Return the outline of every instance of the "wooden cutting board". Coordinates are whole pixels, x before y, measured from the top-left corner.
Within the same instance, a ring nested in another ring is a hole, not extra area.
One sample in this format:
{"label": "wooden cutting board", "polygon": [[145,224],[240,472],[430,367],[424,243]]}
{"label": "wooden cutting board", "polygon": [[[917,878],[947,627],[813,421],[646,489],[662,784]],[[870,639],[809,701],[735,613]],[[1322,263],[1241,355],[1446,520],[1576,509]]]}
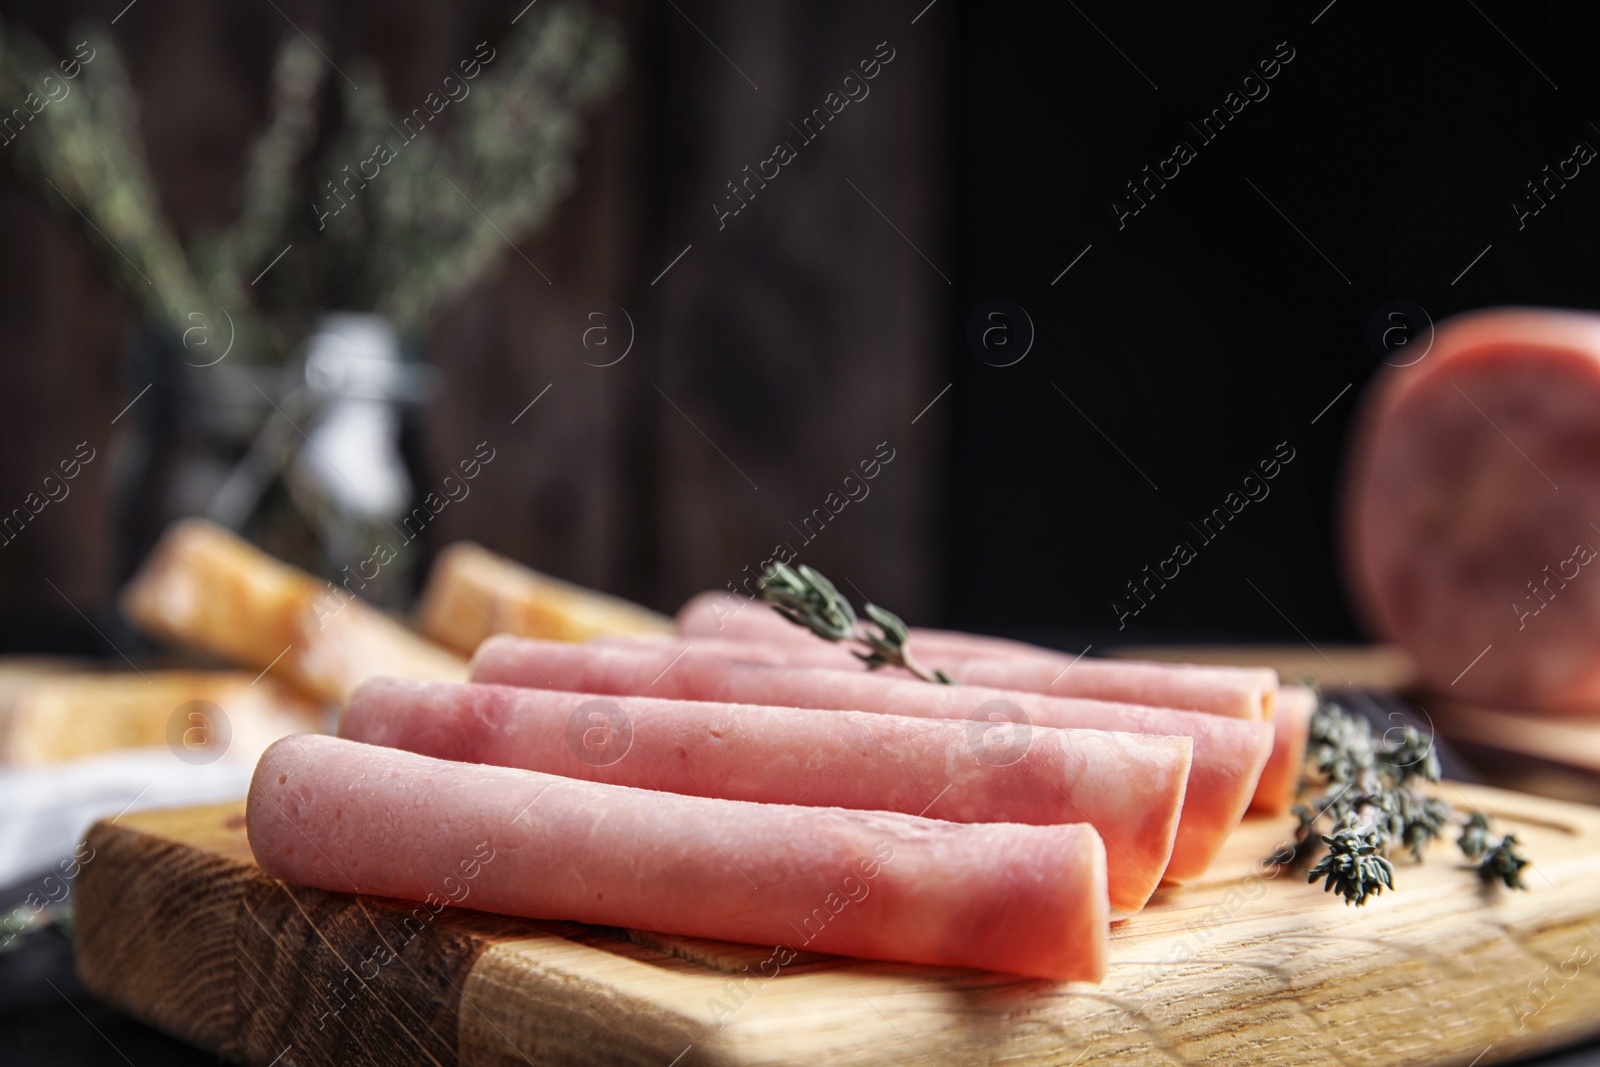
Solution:
{"label": "wooden cutting board", "polygon": [[1203,883],[1159,893],[1150,908],[1114,928],[1108,978],[1101,986],[808,956],[761,979],[770,950],[566,924],[522,921],[448,908],[434,916],[414,905],[286,885],[262,874],[250,858],[241,804],[129,815],[95,827],[76,891],[78,970],[86,988],[139,1018],[227,1059],[257,1067],[321,1064],[634,1064],[650,1067],[705,1065],[1090,1064],[1493,1064],[1600,1032],[1600,809],[1448,783],[1442,792],[1462,806],[1478,806],[1522,838],[1534,859],[1527,893],[1482,886],[1451,844],[1440,843],[1427,865],[1398,864],[1398,890],[1357,911],[1286,871],[1275,877],[1259,863],[1288,832],[1289,819],[1247,821]]}

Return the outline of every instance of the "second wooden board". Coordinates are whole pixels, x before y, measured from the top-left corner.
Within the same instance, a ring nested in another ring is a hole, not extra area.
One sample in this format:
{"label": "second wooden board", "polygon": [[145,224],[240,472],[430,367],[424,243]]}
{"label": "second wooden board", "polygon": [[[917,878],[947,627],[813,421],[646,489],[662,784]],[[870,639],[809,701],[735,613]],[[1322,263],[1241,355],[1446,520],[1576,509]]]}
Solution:
{"label": "second wooden board", "polygon": [[1482,886],[1451,845],[1440,843],[1426,865],[1398,863],[1398,889],[1357,910],[1261,860],[1288,834],[1292,819],[1247,821],[1202,883],[1159,893],[1151,908],[1114,928],[1108,978],[1099,986],[803,955],[780,969],[770,964],[774,950],[518,919],[326,892],[277,882],[257,870],[244,837],[242,804],[132,815],[95,827],[77,890],[79,972],[87,988],[138,1017],[230,1060],[260,1067],[317,1064],[634,1064],[650,1067],[1007,1063],[1020,1065],[1183,1064],[1488,1065],[1600,1033],[1600,810],[1447,782],[1444,795],[1519,834],[1535,861],[1526,893]]}

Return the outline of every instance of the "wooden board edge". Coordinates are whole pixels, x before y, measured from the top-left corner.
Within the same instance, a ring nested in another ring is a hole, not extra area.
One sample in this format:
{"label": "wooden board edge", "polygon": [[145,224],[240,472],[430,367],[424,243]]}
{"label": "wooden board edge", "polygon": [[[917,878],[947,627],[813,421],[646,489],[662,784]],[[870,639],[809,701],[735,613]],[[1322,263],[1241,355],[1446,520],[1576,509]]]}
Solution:
{"label": "wooden board edge", "polygon": [[[236,863],[224,856],[101,820],[89,830],[75,887],[75,959],[78,980],[90,993],[152,1027],[225,1057],[233,1051],[230,1036],[235,1028],[233,956],[225,941],[218,942],[213,925],[173,904],[172,886],[191,887],[208,912],[232,910],[242,893],[243,881]],[[152,990],[184,990],[183,995],[149,997]],[[142,915],[142,922],[127,922],[129,915]]]}
{"label": "wooden board edge", "polygon": [[[1062,989],[1058,1017],[1002,976],[934,972],[833,960],[791,970],[721,1031],[702,1009],[731,976],[604,930],[452,911],[433,921],[420,905],[347,896],[277,882],[255,870],[242,834],[242,803],[183,811],[142,813],[95,826],[80,881],[80,971],[88,988],[150,1024],[239,1063],[265,1067],[295,1049],[286,1062],[492,1064],[567,1062],[662,1064],[777,1064],[822,1054],[833,1063],[889,1064],[900,1031],[941,1052],[982,1058],[985,1040],[1003,1040],[1017,1064],[1044,1064],[1070,1046],[1072,1032],[1098,1045],[1083,1062],[1162,1062],[1164,1046],[1115,1032],[1126,1021],[1083,1013],[1114,990]],[[1456,799],[1569,836],[1586,854],[1550,866],[1557,883],[1534,894],[1499,894],[1491,912],[1471,914],[1472,900],[1457,896],[1452,914],[1475,923],[1443,929],[1431,952],[1477,974],[1511,976],[1473,1019],[1458,1018],[1426,1055],[1446,1062],[1483,1053],[1482,1065],[1579,1040],[1600,1031],[1600,1018],[1584,1012],[1585,993],[1600,990],[1600,967],[1572,963],[1573,945],[1600,945],[1600,900],[1586,894],[1588,871],[1600,875],[1600,811],[1491,789],[1465,787]],[[1358,1062],[1433,1063],[1418,1046],[1432,1024],[1404,1015],[1471,990],[1461,975],[1441,983],[1414,959],[1397,970],[1415,980],[1385,996],[1366,987],[1373,959],[1358,943],[1401,933],[1411,924],[1387,899],[1331,960],[1312,961],[1314,982],[1272,948],[1283,925],[1275,911],[1248,914],[1252,944],[1233,954],[1169,966],[1153,996],[1167,1003],[1190,971],[1227,975],[1230,994],[1254,1006],[1231,1025],[1200,1003],[1191,1014],[1174,1002],[1161,1036],[1242,1063],[1279,1063],[1264,1040],[1294,1040],[1300,1056],[1341,1055]],[[1514,1031],[1488,1017],[1515,1010],[1523,977],[1555,984],[1555,997]],[[1200,944],[1178,912],[1144,932],[1151,958],[1165,958],[1169,945]],[[1230,886],[1221,882],[1183,891],[1183,910],[1199,912],[1226,898]],[[1261,854],[1277,820],[1264,820],[1230,846],[1236,858]],[[1296,1015],[1294,1004],[1315,991],[1316,1009]],[[1277,978],[1251,969],[1278,955]],[[825,1016],[796,1023],[785,1005]],[[1387,1030],[1369,1035],[1374,1012],[1390,1018]],[[370,987],[358,977],[374,966],[384,977]],[[375,959],[376,943],[388,946],[394,959]],[[1345,914],[1329,899],[1323,920]],[[1385,1061],[1389,1038],[1406,1045]]]}

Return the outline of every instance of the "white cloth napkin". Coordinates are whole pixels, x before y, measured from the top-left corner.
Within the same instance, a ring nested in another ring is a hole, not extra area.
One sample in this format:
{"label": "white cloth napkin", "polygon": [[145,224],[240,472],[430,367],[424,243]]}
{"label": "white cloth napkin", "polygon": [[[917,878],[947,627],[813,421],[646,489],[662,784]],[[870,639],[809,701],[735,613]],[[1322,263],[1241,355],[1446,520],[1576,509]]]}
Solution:
{"label": "white cloth napkin", "polygon": [[136,810],[220,802],[246,795],[254,762],[226,759],[203,765],[186,764],[164,748],[126,750],[48,766],[0,769],[0,886],[12,885],[42,871],[71,854],[89,827],[97,820]]}

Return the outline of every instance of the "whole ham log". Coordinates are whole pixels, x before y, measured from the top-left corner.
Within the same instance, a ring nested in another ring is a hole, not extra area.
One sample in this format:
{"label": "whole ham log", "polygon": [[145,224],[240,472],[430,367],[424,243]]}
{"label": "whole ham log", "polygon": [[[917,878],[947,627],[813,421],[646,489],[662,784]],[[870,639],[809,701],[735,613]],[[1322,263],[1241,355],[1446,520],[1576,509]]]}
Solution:
{"label": "whole ham log", "polygon": [[[1270,719],[1279,680],[1273,669],[1174,664],[1086,658],[1004,639],[913,627],[907,649],[916,665],[942,668],[960,683],[1028,691],[1063,697],[1081,697],[1213,713],[1254,720]],[[787,649],[790,662],[826,666],[830,660],[847,663],[848,649],[827,645],[806,630],[791,623],[762,602],[746,601],[730,594],[704,593],[690,600],[677,616],[678,631],[685,639],[760,642],[769,646],[765,661],[779,661]]]}
{"label": "whole ham log", "polygon": [[1194,745],[1189,783],[1166,881],[1189,881],[1203,872],[1247,808],[1273,743],[1271,725],[1215,715],[968,686],[947,687],[862,673],[737,662],[664,649],[575,645],[524,639],[492,638],[481,646],[473,662],[473,681],[599,694],[634,695],[822,709],[837,709],[998,724],[1005,717],[1029,726],[1102,730],[1191,737]]}
{"label": "whole ham log", "polygon": [[481,910],[541,919],[567,920],[774,946],[779,967],[802,949],[942,966],[976,967],[1050,979],[1099,981],[1104,970],[1109,930],[1104,847],[1093,828],[1083,823],[1046,826],[953,823],[895,813],[765,804],[684,796],[498,767],[474,766],[318,735],[296,735],[271,745],[256,767],[247,805],[248,842],[262,871],[283,880],[330,890],[422,901],[435,912],[448,901]]}
{"label": "whole ham log", "polygon": [[1040,730],[996,759],[977,724],[887,715],[634,697],[596,699],[593,695],[479,684],[460,685],[374,680],[354,693],[339,724],[339,736],[449,760],[492,764],[681,794],[758,802],[893,811],[959,822],[1090,823],[1106,841],[1109,894],[1113,907],[1132,913],[1145,905],[1167,867],[1185,794],[1192,748],[1192,739],[1086,730]]}
{"label": "whole ham log", "polygon": [[1515,706],[1600,715],[1600,566],[1594,566],[1600,537],[1600,314],[1536,309],[1502,309],[1463,315],[1438,326],[1429,349],[1415,364],[1385,372],[1365,402],[1353,443],[1345,495],[1343,547],[1349,586],[1370,626],[1409,652],[1428,683],[1451,696]]}

